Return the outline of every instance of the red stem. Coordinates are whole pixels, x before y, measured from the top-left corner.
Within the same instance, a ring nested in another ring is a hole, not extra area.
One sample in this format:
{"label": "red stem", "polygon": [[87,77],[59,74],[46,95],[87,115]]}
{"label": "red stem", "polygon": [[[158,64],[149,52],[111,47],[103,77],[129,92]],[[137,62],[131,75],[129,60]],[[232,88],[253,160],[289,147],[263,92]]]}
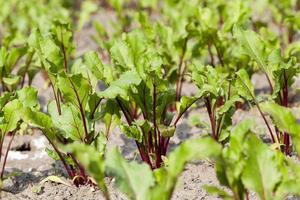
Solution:
{"label": "red stem", "polygon": [[183,71],[180,77],[179,86],[177,98],[177,101],[179,101],[181,97],[182,87],[183,85],[184,75],[187,69],[187,63],[185,62],[184,66]]}
{"label": "red stem", "polygon": [[213,54],[211,50],[211,44],[208,45],[208,50],[211,60],[211,64],[214,68],[215,67],[215,63]]}
{"label": "red stem", "polygon": [[7,160],[8,154],[11,147],[12,142],[14,138],[15,134],[16,131],[13,131],[11,136],[11,140],[10,138],[9,143],[5,154],[3,163],[1,172],[0,179],[3,180],[4,171]]}
{"label": "red stem", "polygon": [[25,83],[26,74],[28,70],[28,68],[32,60],[32,58],[34,54],[35,53],[30,53],[28,58],[26,59],[25,70],[23,77],[22,76],[21,88],[23,88]]}
{"label": "red stem", "polygon": [[80,100],[78,93],[73,83],[70,79],[69,77],[68,80],[69,80],[71,85],[76,97],[78,104],[80,112],[81,117],[83,124],[85,136],[85,141],[88,141],[89,137],[86,121],[85,114],[85,112],[83,108],[82,103]]}
{"label": "red stem", "polygon": [[[282,106],[288,107],[288,81],[286,76],[286,72],[284,69],[284,85],[285,83],[283,90],[283,103],[284,105]],[[290,137],[288,133],[284,132],[283,134],[284,140],[284,146],[285,144],[284,149],[286,150],[284,150],[286,155],[289,155],[290,151],[289,153],[290,145]]]}
{"label": "red stem", "polygon": [[[87,180],[87,176],[84,169],[81,165],[72,154],[68,154],[68,157],[69,155],[75,164],[76,164],[77,168],[78,170],[79,168],[80,176],[82,176],[83,177],[85,182],[87,182],[88,178]],[[75,184],[77,184],[76,182]]]}
{"label": "red stem", "polygon": [[224,64],[223,58],[219,49],[215,43],[214,42],[215,49],[216,47],[217,54],[219,61],[220,62],[222,67],[226,66]]}
{"label": "red stem", "polygon": [[66,170],[70,179],[72,179],[75,175],[71,169],[70,170],[69,166],[65,160],[61,153],[55,145],[50,139],[47,135],[48,134],[44,134],[47,139],[57,154],[62,162],[64,166],[64,167]]}
{"label": "red stem", "polygon": [[67,74],[68,68],[68,67],[66,55],[65,47],[63,43],[63,35],[61,30],[61,37],[62,43],[61,44],[63,55],[64,65],[65,71]]}
{"label": "red stem", "polygon": [[[275,143],[275,139],[273,135],[273,133],[270,126],[263,113],[261,110],[260,106],[259,105],[256,101],[255,97],[253,96],[251,91],[250,90],[243,81],[242,79],[242,83],[243,83],[245,87],[248,91],[251,96],[251,97],[255,103],[255,104],[257,107],[259,111],[259,112],[263,119],[267,127],[273,143]],[[270,86],[272,89],[273,91],[272,85],[268,76],[267,77],[267,73],[266,76],[269,82]]]}
{"label": "red stem", "polygon": [[181,80],[184,72],[182,73],[181,71],[183,63],[184,58],[186,51],[188,39],[187,36],[185,39],[183,48],[178,67],[178,74],[179,74],[178,78],[176,82],[176,100],[177,102],[180,98],[181,93],[180,86],[181,83],[179,83],[183,80]]}
{"label": "red stem", "polygon": [[185,108],[185,110],[184,110],[180,113],[179,114],[175,120],[173,125],[176,126],[178,122],[184,114],[196,101],[200,99],[200,97],[198,98],[196,98],[190,105]]}
{"label": "red stem", "polygon": [[60,102],[57,95],[55,91],[55,89],[51,81],[51,87],[53,91],[53,94],[55,99],[57,110],[59,115],[61,115],[61,111]]}
{"label": "red stem", "polygon": [[212,133],[212,137],[216,140],[218,139],[215,130],[216,132],[215,128],[216,124],[215,125],[215,120],[214,111],[212,110],[212,106],[209,98],[207,96],[205,99],[205,103],[207,110],[210,120]]}
{"label": "red stem", "polygon": [[152,107],[153,111],[152,109],[153,113],[153,117],[154,133],[154,139],[155,145],[155,149],[156,151],[158,146],[157,139],[157,131],[156,116],[156,86],[157,85],[153,84],[153,109]]}
{"label": "red stem", "polygon": [[275,143],[275,139],[273,135],[273,133],[264,115],[262,112],[260,107],[259,104],[256,104],[257,108],[258,108],[259,112],[261,115],[268,129],[273,143]]}
{"label": "red stem", "polygon": [[[139,151],[141,158],[144,162],[148,163],[151,168],[153,169],[153,167],[148,154],[147,152],[143,151],[141,145],[136,141],[135,141]],[[121,100],[117,97],[116,100],[125,117],[128,124],[128,125],[132,125],[132,120],[133,122],[131,115],[130,117],[130,112],[127,111],[127,110],[122,104]]]}

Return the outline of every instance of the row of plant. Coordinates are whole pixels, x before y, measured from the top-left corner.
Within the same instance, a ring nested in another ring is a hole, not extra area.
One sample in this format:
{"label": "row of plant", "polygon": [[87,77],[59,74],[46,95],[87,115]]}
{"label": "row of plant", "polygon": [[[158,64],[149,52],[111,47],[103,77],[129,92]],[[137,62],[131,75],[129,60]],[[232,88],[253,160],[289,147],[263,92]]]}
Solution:
{"label": "row of plant", "polygon": [[[118,188],[132,199],[170,199],[178,177],[187,162],[202,159],[209,159],[214,164],[219,182],[231,191],[212,186],[205,187],[208,192],[226,199],[248,199],[250,191],[254,191],[262,199],[281,199],[291,194],[299,195],[299,166],[286,155],[292,155],[294,151],[299,152],[299,126],[288,108],[293,100],[290,93],[291,86],[299,70],[299,44],[296,40],[299,28],[299,5],[293,1],[285,1],[276,5],[270,2],[260,6],[270,11],[270,19],[253,19],[254,14],[248,7],[253,1],[182,1],[177,2],[165,1],[159,5],[157,1],[139,1],[136,5],[126,1],[108,1],[117,17],[112,33],[99,23],[93,23],[97,33],[93,38],[99,45],[99,52],[87,52],[81,57],[76,58],[74,52],[73,34],[74,28],[66,19],[59,15],[56,20],[42,24],[48,24],[47,29],[36,24],[30,32],[29,38],[24,37],[20,46],[16,42],[19,34],[2,38],[0,60],[1,95],[0,102],[1,119],[0,128],[2,145],[6,135],[10,136],[10,143],[3,157],[4,161],[1,173],[2,180],[5,165],[11,142],[17,132],[28,127],[40,129],[52,146],[46,150],[53,159],[61,161],[69,177],[76,186],[84,184],[98,185],[107,200],[111,198],[104,178],[108,176],[115,177]],[[169,143],[176,131],[176,126],[191,107],[201,103],[205,106],[210,124],[210,137],[201,137],[186,141],[167,156]],[[106,150],[106,144],[117,125],[127,137],[135,141],[142,163],[125,161],[117,149]],[[254,106],[260,114],[273,145],[263,143],[253,132],[254,122],[246,120],[233,127],[232,117],[236,109],[247,109]],[[37,90],[31,86],[34,75],[39,72],[46,74],[55,99],[49,100],[46,111],[39,106]],[[268,94],[257,96],[250,78],[257,71],[264,73],[269,85]],[[198,87],[198,92],[192,96],[181,95],[185,81]],[[89,2],[81,16],[80,27],[94,9],[96,5]],[[99,128],[98,123],[103,123],[105,127]],[[266,114],[270,115],[273,121],[267,119]],[[272,32],[274,26],[279,33]]]}

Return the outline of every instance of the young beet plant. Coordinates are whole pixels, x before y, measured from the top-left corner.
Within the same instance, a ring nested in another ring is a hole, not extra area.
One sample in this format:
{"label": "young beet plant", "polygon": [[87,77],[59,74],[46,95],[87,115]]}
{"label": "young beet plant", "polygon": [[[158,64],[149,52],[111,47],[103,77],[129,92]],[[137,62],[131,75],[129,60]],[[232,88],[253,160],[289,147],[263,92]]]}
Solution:
{"label": "young beet plant", "polygon": [[164,63],[164,58],[155,47],[155,43],[147,38],[142,31],[136,30],[126,35],[125,40],[116,40],[110,51],[115,73],[113,74],[114,78],[112,82],[105,82],[109,87],[105,90],[100,92],[98,96],[108,99],[114,100],[127,121],[121,125],[121,130],[129,137],[134,139],[138,148],[142,160],[147,163],[153,169],[161,167],[163,158],[166,154],[170,138],[173,136],[178,121],[187,110],[198,98],[183,97],[178,105],[178,113],[174,118],[174,113],[170,112],[172,106],[176,103],[175,92],[173,84],[169,81],[169,77],[163,67]]}
{"label": "young beet plant", "polygon": [[[36,109],[25,109],[23,115],[24,120],[32,126],[41,129],[44,134],[53,148],[53,150],[48,149],[48,154],[53,158],[61,161],[69,176],[73,181],[75,185],[92,183],[83,167],[72,154],[63,151],[62,146],[76,142],[94,146],[98,151],[103,153],[110,129],[113,125],[117,115],[114,115],[114,105],[111,101],[107,101],[106,104],[101,104],[103,99],[96,94],[96,89],[97,83],[101,69],[95,75],[94,70],[102,66],[94,65],[95,53],[86,53],[84,62],[80,59],[76,60],[71,64],[72,59],[70,57],[73,48],[72,43],[72,33],[68,24],[55,22],[51,32],[44,35],[37,30],[33,32],[30,38],[30,45],[34,48],[43,67],[49,78],[53,90],[54,100],[48,102],[48,114],[43,113]],[[106,126],[104,131],[99,130],[95,123],[101,119],[104,121]]]}
{"label": "young beet plant", "polygon": [[201,96],[204,101],[207,112],[209,117],[211,128],[211,133],[213,138],[218,141],[223,141],[227,139],[229,135],[231,127],[232,122],[231,118],[234,112],[235,108],[235,104],[238,102],[242,102],[242,100],[237,92],[235,88],[234,82],[230,80],[229,73],[226,73],[220,70],[222,68],[214,68],[210,66],[199,66],[201,67],[196,67],[192,75],[195,83],[199,89],[198,96]]}
{"label": "young beet plant", "polygon": [[[281,55],[281,50],[275,46],[269,44],[263,40],[255,32],[251,31],[245,31],[238,27],[234,27],[234,34],[237,39],[240,43],[245,54],[246,54],[255,61],[257,65],[261,68],[265,75],[268,81],[271,94],[270,99],[280,105],[285,107],[289,107],[290,102],[289,95],[289,89],[294,81],[294,79],[299,72],[299,65],[297,62],[296,57],[290,57],[286,58]],[[268,128],[272,142],[281,145],[280,149],[288,156],[291,152],[291,143],[289,133],[280,131],[275,123],[275,132],[273,131],[265,118],[264,114],[262,112],[253,92],[250,97],[257,107],[265,122]],[[241,84],[247,87],[248,92],[249,88],[253,88],[253,86],[250,86],[251,82],[246,83],[241,77]]]}
{"label": "young beet plant", "polygon": [[[25,84],[25,76],[28,75],[28,85],[30,85],[37,71],[37,68],[31,65],[32,63],[33,52],[27,44],[22,44],[16,45],[15,43],[16,35],[15,37],[16,32],[12,32],[12,33],[5,36],[1,42],[0,55],[0,114],[0,161],[2,164],[0,174],[0,182],[4,177],[4,171],[6,163],[9,150],[13,141],[15,135],[21,128],[21,118],[20,113],[14,111],[19,108],[21,104],[18,99],[22,99],[23,104],[27,104],[29,100],[26,99],[28,89],[23,88]],[[2,148],[4,148],[3,144],[5,139],[9,139],[8,145],[6,150]],[[25,125],[22,127],[26,129]]]}

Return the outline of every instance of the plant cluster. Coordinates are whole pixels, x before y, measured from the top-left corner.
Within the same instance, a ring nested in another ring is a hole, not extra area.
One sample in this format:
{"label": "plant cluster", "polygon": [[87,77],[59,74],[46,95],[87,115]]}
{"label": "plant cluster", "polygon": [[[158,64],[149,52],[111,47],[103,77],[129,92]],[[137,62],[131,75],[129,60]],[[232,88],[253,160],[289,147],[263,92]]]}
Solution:
{"label": "plant cluster", "polygon": [[[283,199],[290,195],[300,195],[299,166],[289,156],[300,156],[300,126],[290,109],[294,104],[295,95],[293,84],[299,73],[300,49],[299,41],[300,15],[300,4],[294,0],[275,1],[229,0],[207,1],[191,0],[167,1],[147,0],[109,0],[100,5],[93,1],[82,1],[80,13],[70,13],[77,5],[66,1],[54,0],[41,3],[31,1],[0,1],[0,5],[8,9],[0,14],[1,27],[0,70],[1,91],[0,104],[0,160],[3,164],[0,176],[2,181],[8,153],[15,135],[25,129],[39,129],[47,139],[52,147],[46,149],[49,156],[62,163],[68,176],[76,186],[85,184],[98,185],[106,199],[111,199],[105,176],[116,179],[116,186],[131,199],[171,199],[178,177],[188,162],[206,158],[213,163],[219,183],[227,189],[208,185],[204,187],[209,193],[225,199],[248,200],[250,192],[255,192],[260,199]],[[201,106],[205,109],[196,109],[207,113],[210,129],[206,135],[184,141],[173,151],[168,154],[168,147],[178,125],[190,110]],[[74,42],[74,32],[80,30],[93,12],[101,6],[112,12],[115,17],[108,28],[96,21],[92,23],[96,34],[91,37],[99,47],[97,51],[89,51],[80,56],[76,55],[76,46]],[[135,143],[141,162],[127,162],[116,148],[107,149],[106,145],[116,127]],[[248,119],[233,125],[232,118],[238,109],[257,109],[266,128],[260,133],[254,130],[255,122]],[[48,100],[47,109],[43,109],[38,100],[37,88],[32,87],[33,80],[41,72],[52,89],[53,99]],[[268,86],[264,94],[259,94],[251,80],[252,74],[262,73]],[[196,86],[197,92],[191,95],[184,91],[186,84]],[[269,143],[261,140],[255,134],[268,134]],[[10,141],[6,151],[2,150],[3,142],[8,136]],[[16,14],[10,15],[10,10],[17,10]]]}

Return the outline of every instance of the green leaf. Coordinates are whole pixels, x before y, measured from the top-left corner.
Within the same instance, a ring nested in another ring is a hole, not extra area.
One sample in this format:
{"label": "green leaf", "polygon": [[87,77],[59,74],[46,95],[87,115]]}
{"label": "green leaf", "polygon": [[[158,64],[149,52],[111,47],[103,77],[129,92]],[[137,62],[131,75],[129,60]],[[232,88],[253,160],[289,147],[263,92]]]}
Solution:
{"label": "green leaf", "polygon": [[[300,184],[299,180],[300,176],[300,167],[298,163],[297,163],[293,160],[289,158],[286,158],[281,169],[284,175],[283,179],[281,183],[278,187],[276,191],[276,199],[281,200],[279,199],[284,199],[288,196],[291,195],[295,195],[299,196],[300,194]],[[285,156],[282,154],[280,154],[281,159],[283,157]]]}
{"label": "green leaf", "polygon": [[85,23],[89,21],[90,20],[90,16],[93,12],[97,11],[98,7],[98,5],[93,1],[83,1],[81,7],[81,9],[79,17],[78,25],[78,29],[81,30]]}
{"label": "green leaf", "polygon": [[193,71],[192,78],[199,89],[198,95],[199,97],[204,96],[210,95],[211,97],[216,99],[221,96],[225,94],[224,90],[226,85],[228,85],[228,81],[227,78],[228,74],[223,72],[216,69],[211,66],[202,66],[202,65],[198,67]]}
{"label": "green leaf", "polygon": [[11,77],[3,77],[3,83],[11,88],[13,88],[20,82],[21,78],[20,76],[15,76],[15,75]]}
{"label": "green leaf", "polygon": [[50,130],[52,127],[53,126],[52,121],[50,117],[44,113],[37,111],[35,111],[27,107],[23,109],[22,118],[24,121],[34,127],[41,128],[41,129]]}
{"label": "green leaf", "polygon": [[139,0],[139,2],[138,3],[142,6],[140,7],[147,8],[154,8],[152,9],[156,8],[157,2],[157,0]]}
{"label": "green leaf", "polygon": [[104,69],[104,67],[96,52],[91,51],[84,54],[84,56],[85,64],[86,62],[87,66],[95,77],[99,80],[103,80],[101,79],[105,78],[103,73]]}
{"label": "green leaf", "polygon": [[244,198],[244,194],[246,190],[241,180],[241,175],[243,171],[245,165],[244,142],[247,141],[247,135],[252,134],[250,130],[254,125],[253,120],[245,120],[240,123],[231,131],[230,136],[229,144],[223,149],[221,158],[216,159],[215,165],[217,177],[221,185],[229,187],[236,197],[242,199]]}
{"label": "green leaf", "polygon": [[53,100],[52,102],[48,104],[48,111],[51,117],[54,126],[63,131],[63,134],[65,138],[70,138],[75,141],[83,141],[84,135],[84,129],[83,122],[80,115],[79,111],[74,106],[70,105],[61,104],[61,115],[58,113],[55,102]]}
{"label": "green leaf", "polygon": [[3,108],[9,101],[12,97],[14,95],[10,92],[4,92],[0,97],[0,110],[4,109]]}
{"label": "green leaf", "polygon": [[106,169],[108,174],[114,176],[116,179],[116,184],[119,189],[123,192],[128,195],[129,199],[144,200],[149,195],[149,190],[154,184],[154,178],[151,170],[149,166],[145,163],[139,164],[135,162],[131,162],[129,163],[124,160],[119,152],[116,148],[111,149],[106,156]]}
{"label": "green leaf", "polygon": [[14,66],[17,64],[18,60],[22,58],[26,53],[27,51],[27,47],[20,47],[18,48],[14,48],[8,52],[8,56],[7,57],[5,66],[7,71],[7,72],[11,72],[12,71]]}
{"label": "green leaf", "polygon": [[221,151],[221,146],[211,138],[209,137],[203,137],[205,138],[191,139],[183,143],[174,151],[168,156],[169,165],[168,170],[170,176],[177,176],[181,172],[183,168],[186,163],[191,161],[211,157],[209,158],[217,157],[220,155]]}
{"label": "green leaf", "polygon": [[108,140],[106,136],[103,132],[99,132],[95,138],[92,144],[93,146],[94,144],[94,146],[98,152],[104,155],[106,148],[107,142]]}
{"label": "green leaf", "polygon": [[253,84],[252,84],[250,79],[246,70],[242,68],[237,73],[236,71],[237,77],[235,86],[238,94],[242,97],[250,101],[251,101],[255,100],[253,98],[255,97],[254,88]]}
{"label": "green leaf", "polygon": [[36,107],[38,103],[37,94],[37,90],[35,88],[29,87],[25,87],[20,90],[17,91],[17,94],[18,98],[23,105],[23,106],[28,107]]}
{"label": "green leaf", "polygon": [[229,100],[225,101],[225,102],[220,108],[218,111],[218,115],[229,114],[229,110],[234,107],[236,102],[243,102],[243,101],[239,96],[235,95],[231,96]]}
{"label": "green leaf", "polygon": [[233,32],[238,41],[241,45],[246,54],[249,56],[258,63],[258,65],[262,68],[264,72],[268,74],[268,75],[271,74],[271,70],[268,68],[267,61],[267,55],[265,51],[264,50],[264,44],[260,37],[253,31],[249,30],[243,30],[239,27],[238,26],[234,26]]}
{"label": "green leaf", "polygon": [[125,99],[128,99],[129,97],[128,92],[131,87],[138,85],[141,81],[141,80],[138,74],[134,71],[128,71],[124,73],[118,79],[114,81],[113,81],[107,89],[99,93],[99,95],[109,99],[113,99],[119,96]]}
{"label": "green leaf", "polygon": [[126,0],[109,0],[108,2],[117,12],[121,12],[122,8],[126,1],[127,3],[127,0]]}
{"label": "green leaf", "polygon": [[158,127],[162,136],[165,137],[172,137],[174,134],[176,129],[175,126],[167,126],[160,124]]}
{"label": "green leaf", "polygon": [[83,110],[87,104],[91,89],[89,82],[80,74],[75,74],[70,76],[65,74],[63,74],[58,77],[58,86],[61,91],[63,96],[66,101],[71,103],[77,107],[80,108],[81,106]]}
{"label": "green leaf", "polygon": [[262,143],[252,134],[247,140],[248,140],[245,147],[248,154],[246,158],[245,167],[242,174],[242,180],[245,186],[250,189],[255,191],[261,199],[272,199],[273,193],[275,190],[277,185],[281,179],[281,174],[279,170],[278,165],[275,159],[275,155],[273,151],[269,149],[266,145]]}
{"label": "green leaf", "polygon": [[279,105],[275,103],[267,102],[261,105],[263,111],[266,112],[271,115],[271,117],[276,125],[280,131],[285,132],[292,134],[292,136],[296,136],[298,135],[300,130],[300,126],[297,122],[296,118],[294,117],[292,113],[289,109]]}
{"label": "green leaf", "polygon": [[115,101],[108,99],[101,109],[101,115],[103,120],[105,124],[106,132],[105,130],[105,135],[108,136],[108,135],[113,129],[116,125],[120,124],[121,117],[119,112],[119,108]]}
{"label": "green leaf", "polygon": [[131,50],[128,45],[125,41],[119,40],[120,41],[116,41],[110,50],[110,54],[115,64],[122,67],[123,68],[133,69],[134,65],[134,58]]}
{"label": "green leaf", "polygon": [[200,98],[196,97],[190,97],[185,96],[181,97],[179,104],[178,102],[177,104],[177,109],[179,112],[179,114],[182,114],[183,113],[191,106]]}
{"label": "green leaf", "polygon": [[44,134],[50,139],[53,140],[57,133],[53,126],[53,123],[50,117],[46,114],[36,110],[28,107],[24,107],[22,111],[22,120],[26,123],[33,127],[41,129]]}
{"label": "green leaf", "polygon": [[215,186],[212,186],[206,185],[202,187],[205,189],[208,194],[212,195],[216,195],[221,198],[225,200],[233,200],[234,198],[226,192],[223,190]]}
{"label": "green leaf", "polygon": [[22,106],[21,102],[18,100],[16,99],[9,102],[4,106],[3,110],[3,114],[4,120],[0,125],[0,129],[3,134],[5,134],[16,129],[18,123],[21,118],[21,114]]}
{"label": "green leaf", "polygon": [[31,34],[28,40],[29,45],[36,51],[44,66],[47,72],[52,72],[56,73],[60,71],[64,70],[63,59],[60,48],[56,45],[54,40],[48,35],[45,36],[41,34],[40,30],[34,30]]}
{"label": "green leaf", "polygon": [[51,31],[53,35],[53,37],[58,47],[60,47],[61,53],[63,57],[63,59],[68,59],[73,49],[73,43],[72,45],[73,40],[73,36],[71,24],[66,21],[67,20],[59,19],[55,19],[52,23],[52,27]]}
{"label": "green leaf", "polygon": [[280,131],[285,132],[291,135],[298,155],[300,155],[300,138],[299,134],[300,130],[300,126],[297,122],[296,118],[293,115],[289,109],[274,103],[269,102],[262,104],[262,110],[267,113],[270,114],[273,121],[276,126]]}
{"label": "green leaf", "polygon": [[135,140],[141,143],[142,141],[143,136],[141,131],[138,126],[134,124],[130,126],[124,125],[124,124],[120,126],[121,130],[126,136]]}

